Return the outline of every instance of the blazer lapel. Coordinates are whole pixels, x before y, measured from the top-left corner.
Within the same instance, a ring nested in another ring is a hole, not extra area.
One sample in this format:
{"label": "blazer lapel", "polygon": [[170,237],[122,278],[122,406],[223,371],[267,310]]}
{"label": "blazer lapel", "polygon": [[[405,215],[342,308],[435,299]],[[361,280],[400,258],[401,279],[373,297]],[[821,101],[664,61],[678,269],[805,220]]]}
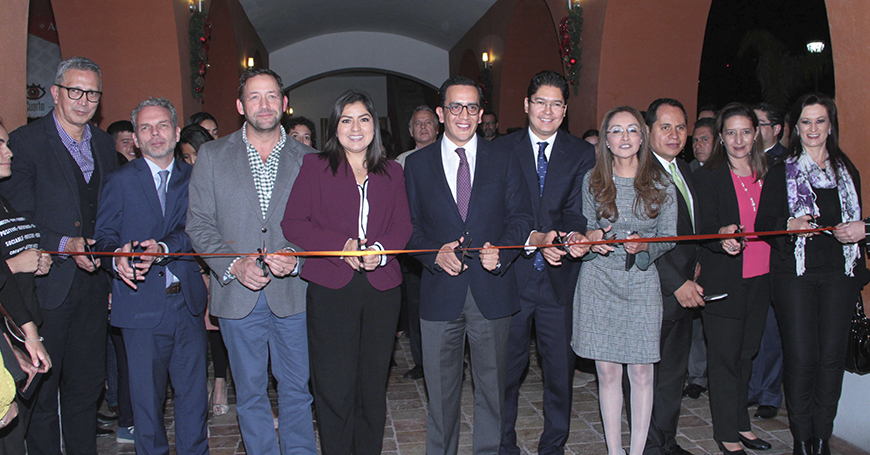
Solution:
{"label": "blazer lapel", "polygon": [[564,138],[564,131],[560,134],[557,133],[548,162],[548,166],[543,193],[541,200],[546,200],[549,193],[553,191],[552,187],[561,181],[563,175],[569,170],[568,166],[562,165],[567,156],[567,152],[563,148],[565,143]]}
{"label": "blazer lapel", "polygon": [[[529,188],[532,204],[533,213],[538,214],[541,203],[540,191],[536,166],[537,160],[537,152],[531,145],[530,138],[528,134],[528,129],[526,129],[524,134],[520,135],[516,147],[521,151],[519,159],[522,171]],[[529,152],[531,150],[531,159]]]}
{"label": "blazer lapel", "polygon": [[[455,218],[461,221],[461,216],[447,180],[444,170],[443,162],[441,154],[440,141],[436,145],[435,153],[430,154],[430,164],[431,170],[430,175],[434,176],[435,184],[438,188],[436,191],[442,192],[442,199],[448,202],[449,209]],[[478,164],[476,169],[479,169],[480,157],[480,149],[478,149]],[[472,187],[472,193],[471,200],[473,200],[474,191]],[[469,205],[469,213],[471,213],[471,202]],[[476,171],[475,177],[478,175]]]}
{"label": "blazer lapel", "polygon": [[78,185],[76,181],[77,173],[81,173],[79,169],[74,169],[73,165],[70,161],[70,153],[63,144],[57,132],[52,115],[50,112],[48,115],[44,116],[46,138],[59,164],[59,167],[64,170],[63,174],[70,188],[69,192],[75,200],[75,209],[80,212],[80,203]]}
{"label": "blazer lapel", "polygon": [[[190,168],[182,167],[177,159],[173,166],[173,172],[167,189],[165,213],[164,215],[165,224],[169,222],[179,210],[179,205],[182,199],[187,195],[183,193],[184,187],[184,182],[189,180]],[[182,207],[182,211],[186,209],[186,207]]]}
{"label": "blazer lapel", "polygon": [[145,161],[146,158],[141,158],[134,161],[134,162],[138,170],[137,175],[141,188],[141,193],[145,195],[148,205],[157,219],[163,219],[163,213],[160,206],[156,186],[154,182],[154,178],[147,163]]}
{"label": "blazer lapel", "polygon": [[265,216],[265,221],[268,221],[272,215],[279,207],[280,202],[284,200],[285,206],[290,191],[292,187],[292,183],[295,179],[301,166],[301,161],[295,149],[291,144],[291,139],[288,135],[287,141],[282,149],[275,180],[267,212]]}
{"label": "blazer lapel", "polygon": [[233,163],[228,163],[233,177],[236,180],[235,187],[248,198],[249,202],[256,208],[255,212],[260,215],[260,220],[264,219],[260,206],[259,199],[254,182],[253,172],[252,172],[248,158],[247,150],[243,140],[241,138],[241,130],[233,134],[229,148],[231,150],[236,150],[236,152],[231,152]]}

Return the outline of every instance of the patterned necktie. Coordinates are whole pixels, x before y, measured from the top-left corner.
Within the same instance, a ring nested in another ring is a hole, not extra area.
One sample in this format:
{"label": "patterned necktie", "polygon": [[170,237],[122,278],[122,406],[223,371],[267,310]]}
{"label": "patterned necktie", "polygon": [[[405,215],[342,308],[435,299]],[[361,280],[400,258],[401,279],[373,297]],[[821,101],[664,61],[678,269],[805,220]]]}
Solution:
{"label": "patterned necktie", "polygon": [[[537,172],[539,184],[539,196],[543,196],[544,184],[548,167],[548,162],[545,153],[548,143],[546,142],[538,142],[537,144],[539,147],[537,161]],[[540,250],[536,254],[534,262],[534,266],[538,271],[542,271],[545,265],[545,261]]]}
{"label": "patterned necktie", "polygon": [[471,188],[469,164],[465,153],[465,149],[461,147],[456,149],[456,152],[459,156],[460,161],[457,173],[456,188],[457,207],[464,222],[466,219],[470,198]]}
{"label": "patterned necktie", "polygon": [[693,230],[694,232],[694,227],[693,212],[691,200],[687,189],[684,182],[680,176],[679,172],[677,170],[675,162],[671,162],[669,167],[670,173],[674,181],[677,188],[682,195],[684,199],[689,210],[690,221],[692,222]]}
{"label": "patterned necktie", "polygon": [[163,214],[165,215],[165,204],[169,171],[170,170],[162,170],[158,172],[159,179],[160,179],[158,187],[158,197]]}

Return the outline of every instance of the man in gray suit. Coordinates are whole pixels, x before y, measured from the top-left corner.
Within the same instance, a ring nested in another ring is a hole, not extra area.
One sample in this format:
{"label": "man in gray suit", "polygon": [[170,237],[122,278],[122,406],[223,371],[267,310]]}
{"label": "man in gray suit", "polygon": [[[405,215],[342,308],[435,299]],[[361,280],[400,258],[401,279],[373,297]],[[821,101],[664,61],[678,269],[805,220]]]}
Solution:
{"label": "man in gray suit", "polygon": [[316,453],[311,410],[312,398],[308,389],[309,367],[305,307],[306,285],[299,277],[296,257],[265,254],[263,260],[246,255],[261,249],[266,253],[297,248],[284,238],[280,225],[291,188],[300,168],[304,155],[315,150],[288,138],[279,121],[287,105],[280,76],[268,69],[247,70],[241,77],[237,110],[247,119],[241,130],[203,145],[191,176],[187,230],[196,252],[223,254],[204,258],[211,269],[210,314],[220,318],[221,330],[228,352],[237,394],[237,409],[243,439],[248,453],[279,454],[279,446],[273,427],[267,388],[267,365],[271,354],[272,372],[278,378],[280,453]]}

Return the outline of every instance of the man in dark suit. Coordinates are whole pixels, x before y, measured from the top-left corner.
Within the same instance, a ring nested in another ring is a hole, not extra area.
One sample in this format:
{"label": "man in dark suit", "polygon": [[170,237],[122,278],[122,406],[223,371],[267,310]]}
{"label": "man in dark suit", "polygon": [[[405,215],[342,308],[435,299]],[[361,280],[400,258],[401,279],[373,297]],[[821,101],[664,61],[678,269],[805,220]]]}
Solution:
{"label": "man in dark suit", "polygon": [[763,140],[763,144],[766,155],[773,159],[777,159],[783,156],[787,149],[778,141],[783,137],[784,119],[779,109],[768,103],[761,102],[755,105],[753,109],[757,116],[759,121],[759,129]]}
{"label": "man in dark suit", "polygon": [[[102,179],[118,165],[112,137],[89,123],[94,114],[102,94],[99,66],[87,58],[73,57],[59,64],[54,86],[50,88],[55,106],[50,114],[13,132],[9,138],[15,153],[12,177],[0,183],[0,190],[17,210],[39,228],[43,248],[67,252],[83,252],[86,245],[92,245]],[[58,392],[59,388],[66,454],[96,454],[96,422],[97,402],[105,382],[105,357],[109,285],[106,273],[98,270],[100,259],[91,256],[62,254],[53,264],[50,273],[36,279],[36,289],[44,321],[40,331],[45,337],[44,343],[54,366],[45,376],[36,397],[27,442],[29,453],[61,454],[61,446],[58,413]]]}
{"label": "man in dark suit", "polygon": [[[523,245],[533,224],[528,190],[516,159],[474,134],[480,119],[482,93],[469,78],[456,76],[445,81],[440,90],[440,106],[435,110],[446,129],[442,139],[410,156],[405,165],[406,186],[414,231],[408,245],[409,249],[432,249],[440,252],[417,255],[425,269],[422,279],[420,311],[424,366],[429,397],[429,414],[427,432],[427,454],[455,454],[458,448],[463,357],[466,333],[470,341],[472,373],[475,389],[473,453],[490,455],[497,453],[502,435],[507,344],[511,315],[520,310],[512,263],[520,252],[516,249],[500,250],[493,246]],[[458,252],[453,249],[461,245],[480,250]]]}
{"label": "man in dark suit", "polygon": [[[499,453],[505,455],[520,454],[515,428],[521,380],[529,365],[530,332],[533,320],[536,328],[538,352],[541,358],[544,382],[544,428],[538,447],[538,454],[562,454],[568,436],[572,396],[572,385],[575,357],[571,347],[573,300],[580,264],[578,258],[588,251],[588,247],[573,245],[571,254],[558,248],[530,249],[514,263],[521,311],[511,317],[506,381],[504,430]],[[529,127],[499,139],[494,145],[509,150],[519,163],[531,196],[534,224],[528,241],[532,245],[552,244],[557,234],[572,243],[585,239],[586,219],[582,214],[582,179],[595,164],[595,149],[590,143],[559,130],[567,109],[568,83],[564,77],[552,71],[542,71],[532,78],[523,104],[528,117]]]}
{"label": "man in dark suit", "polygon": [[[206,334],[203,316],[207,301],[206,288],[196,262],[190,257],[140,256],[132,262],[126,257],[105,260],[103,266],[114,271],[112,325],[121,328],[127,352],[131,395],[135,425],[135,446],[138,454],[166,454],[168,443],[163,418],[163,410],[168,374],[173,378],[176,446],[179,454],[201,455],[208,453],[206,429],[208,404],[206,370]],[[112,172],[106,179],[97,216],[95,249],[99,251],[142,251],[155,254],[192,252],[190,239],[185,232],[189,182],[192,166],[174,159],[174,150],[180,131],[175,107],[165,98],[152,98],[142,102],[132,113],[134,140],[144,156]]]}
{"label": "man in dark suit", "polygon": [[[284,236],[280,225],[291,189],[301,167],[303,156],[315,150],[287,136],[279,121],[288,104],[280,76],[268,69],[252,69],[241,75],[237,111],[247,119],[241,130],[202,145],[190,180],[187,231],[197,253],[221,253],[204,259],[211,268],[209,314],[220,319],[221,330],[233,372],[241,433],[248,453],[268,455],[296,453],[317,454],[311,411],[312,397],[308,389],[309,365],[306,318],[306,283],[298,277],[297,259],[293,256],[265,254],[259,264],[257,257],[246,255],[262,248],[267,254],[294,247]],[[280,444],[274,428],[267,388],[269,361],[278,382],[278,397]]]}
{"label": "man in dark suit", "polygon": [[[661,360],[655,367],[655,382],[653,412],[645,451],[645,455],[680,455],[688,453],[677,444],[675,439],[681,405],[683,384],[687,367],[692,331],[692,308],[703,306],[703,290],[695,281],[698,247],[696,243],[678,242],[675,248],[662,256],[656,261],[663,297],[663,316],[661,338]],[[654,101],[648,108],[645,121],[649,129],[650,144],[656,160],[670,176],[676,187],[678,200],[677,235],[691,235],[695,233],[695,225],[698,215],[689,165],[677,157],[687,143],[687,119],[685,110],[678,100],[663,98]]]}

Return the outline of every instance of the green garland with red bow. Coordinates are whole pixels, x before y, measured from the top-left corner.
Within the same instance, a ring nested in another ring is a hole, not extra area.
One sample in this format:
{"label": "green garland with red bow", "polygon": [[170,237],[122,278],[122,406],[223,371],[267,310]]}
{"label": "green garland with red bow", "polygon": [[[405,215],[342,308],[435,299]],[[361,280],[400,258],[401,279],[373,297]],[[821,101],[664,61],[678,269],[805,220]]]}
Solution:
{"label": "green garland with red bow", "polygon": [[191,73],[191,80],[194,98],[199,99],[203,99],[204,77],[208,68],[208,55],[211,30],[211,26],[210,21],[206,15],[199,11],[194,11],[191,15],[189,23],[189,42]]}
{"label": "green garland with red bow", "polygon": [[582,14],[583,8],[579,6],[568,9],[568,16],[562,19],[559,25],[560,53],[566,69],[566,75],[569,82],[573,87],[574,94],[578,94],[579,86],[578,84],[580,75],[582,50],[581,34],[583,21]]}

